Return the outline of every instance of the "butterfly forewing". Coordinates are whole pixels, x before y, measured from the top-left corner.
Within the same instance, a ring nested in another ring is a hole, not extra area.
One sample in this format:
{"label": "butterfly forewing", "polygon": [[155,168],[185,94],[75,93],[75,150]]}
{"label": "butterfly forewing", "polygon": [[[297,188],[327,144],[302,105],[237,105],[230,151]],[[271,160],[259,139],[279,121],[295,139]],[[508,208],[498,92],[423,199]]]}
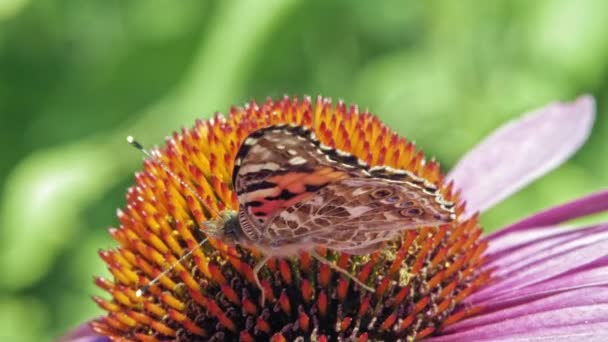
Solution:
{"label": "butterfly forewing", "polygon": [[277,213],[290,206],[311,196],[332,181],[349,177],[346,173],[334,167],[330,161],[324,158],[324,153],[312,132],[301,127],[275,127],[258,130],[245,139],[237,155],[233,177],[234,188],[241,208],[241,221],[246,220],[246,226],[251,226],[258,236],[267,226],[268,220]]}
{"label": "butterfly forewing", "polygon": [[383,167],[370,167],[351,154],[328,147],[319,142],[311,131],[301,126],[273,126],[252,133],[244,142],[237,155],[233,177],[234,188],[240,204],[239,219],[245,233],[253,242],[271,241],[274,246],[288,245],[297,248],[320,246],[342,250],[362,251],[380,242],[392,239],[402,230],[442,224],[453,220],[452,204],[446,202],[432,184],[406,171]]}

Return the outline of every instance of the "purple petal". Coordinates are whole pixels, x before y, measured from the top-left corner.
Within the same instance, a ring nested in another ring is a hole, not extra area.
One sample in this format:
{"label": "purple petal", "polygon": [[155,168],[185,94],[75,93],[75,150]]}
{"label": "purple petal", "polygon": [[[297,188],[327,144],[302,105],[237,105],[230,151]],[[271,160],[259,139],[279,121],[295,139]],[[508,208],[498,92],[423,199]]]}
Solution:
{"label": "purple petal", "polygon": [[99,335],[92,330],[89,323],[84,323],[77,328],[69,332],[58,339],[58,342],[110,342],[109,338]]}
{"label": "purple petal", "polygon": [[602,212],[608,210],[608,189],[606,189],[581,198],[540,212],[515,223],[490,235],[491,238],[495,239],[499,237],[510,233],[514,231],[520,231],[527,230],[533,227],[553,226],[574,219]]}
{"label": "purple petal", "polygon": [[[495,282],[485,287],[481,290],[466,299],[472,303],[479,303],[498,298],[521,295],[526,292],[526,287],[550,280],[576,268],[603,258],[608,254],[608,224],[599,226],[576,230],[570,234],[566,234],[560,229],[556,230],[559,234],[511,249],[509,253],[502,253],[499,257],[491,258],[485,267],[494,269],[493,277]],[[608,272],[605,272],[604,282],[608,283]]]}
{"label": "purple petal", "polygon": [[510,258],[524,259],[526,252],[531,255],[542,248],[558,245],[566,241],[582,238],[587,235],[604,232],[606,228],[602,225],[595,228],[579,229],[573,229],[570,227],[560,226],[544,227],[502,235],[490,236],[485,238],[491,243],[486,253],[486,263],[489,264],[493,262],[497,259],[503,263],[508,263]]}
{"label": "purple petal", "polygon": [[588,287],[599,287],[608,286],[608,276],[605,269],[608,265],[608,258],[604,258],[587,264],[580,266],[575,269],[564,272],[557,276],[552,277],[536,283],[504,291],[497,292],[496,296],[485,297],[467,298],[468,305],[479,305],[484,307],[488,310],[499,310],[509,306],[525,304],[532,300],[560,293]]}
{"label": "purple petal", "polygon": [[462,158],[448,175],[448,180],[453,180],[457,188],[461,189],[461,198],[467,202],[467,214],[488,209],[562,163],[566,160],[585,142],[591,130],[595,115],[595,100],[587,94],[570,103],[553,103],[529,113],[522,118],[508,123],[497,130]]}
{"label": "purple petal", "polygon": [[443,336],[433,337],[430,341],[450,341],[473,340],[479,341],[530,340],[568,341],[581,338],[602,341],[608,339],[608,223],[577,229],[568,229],[556,226],[529,230],[513,230],[505,234],[489,237],[488,260],[484,267],[493,270],[493,282],[465,300],[464,308],[475,307],[482,309],[480,313],[448,327],[439,333]]}
{"label": "purple petal", "polygon": [[499,257],[503,254],[511,254],[513,249],[521,248],[529,244],[536,244],[538,240],[549,239],[563,233],[564,234],[571,234],[575,231],[569,227],[560,227],[552,226],[550,227],[542,227],[536,228],[513,232],[513,233],[496,235],[492,234],[488,235],[484,239],[491,241],[486,254],[490,259]]}
{"label": "purple petal", "polygon": [[[516,305],[499,309],[479,316],[468,319],[447,328],[444,332],[455,331],[462,331],[486,325],[494,324],[503,320],[512,319],[522,316],[527,316],[544,312],[550,312],[557,313],[559,318],[563,314],[560,310],[564,308],[570,308],[593,307],[598,304],[603,305],[608,305],[608,286],[597,286],[584,288],[558,293],[519,303]],[[597,321],[608,322],[608,311],[604,311],[604,315],[596,317]],[[569,323],[577,323],[575,319]]]}
{"label": "purple petal", "polygon": [[[438,342],[461,341],[569,341],[601,342],[608,341],[608,321],[594,322],[597,317],[594,313],[604,316],[608,315],[608,305],[603,304],[589,307],[570,308],[558,314],[547,312],[521,316],[487,325],[464,330],[454,333],[431,338],[425,341]],[[582,318],[582,321],[574,318]]]}

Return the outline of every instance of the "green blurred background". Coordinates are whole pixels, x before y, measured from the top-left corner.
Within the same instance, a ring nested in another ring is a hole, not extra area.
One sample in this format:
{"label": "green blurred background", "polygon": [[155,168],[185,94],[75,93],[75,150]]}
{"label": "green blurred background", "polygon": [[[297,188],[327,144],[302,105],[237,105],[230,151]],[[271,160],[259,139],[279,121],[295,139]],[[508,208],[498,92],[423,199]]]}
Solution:
{"label": "green blurred background", "polygon": [[53,339],[68,329],[101,313],[88,296],[101,293],[92,285],[92,275],[107,274],[96,250],[114,246],[105,228],[117,225],[115,209],[124,205],[124,194],[141,164],[141,156],[125,144],[124,137],[131,133],[147,144],[161,143],[172,131],[247,100],[287,94],[321,94],[370,108],[399,132],[417,141],[420,147],[443,162],[444,171],[481,138],[506,120],[554,99],[572,99],[582,93],[593,93],[598,101],[598,120],[589,143],[570,162],[483,216],[488,231],[544,207],[588,193],[607,184],[608,156],[608,103],[608,1],[382,1],[192,1],[159,1],[1,0],[0,5],[0,185],[0,340],[36,341]]}

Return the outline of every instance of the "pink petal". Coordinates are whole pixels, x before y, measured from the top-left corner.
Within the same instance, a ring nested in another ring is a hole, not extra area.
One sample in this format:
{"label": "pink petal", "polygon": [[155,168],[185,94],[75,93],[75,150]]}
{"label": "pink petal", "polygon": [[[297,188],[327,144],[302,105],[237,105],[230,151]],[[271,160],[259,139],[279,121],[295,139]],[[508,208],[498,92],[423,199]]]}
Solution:
{"label": "pink petal", "polygon": [[564,272],[560,275],[531,284],[513,289],[498,291],[496,296],[467,298],[468,305],[478,305],[482,306],[488,310],[499,310],[505,307],[516,305],[525,304],[532,300],[559,293],[591,287],[603,287],[608,286],[608,276],[605,271],[608,266],[608,257],[595,261]]}
{"label": "pink petal", "polygon": [[565,318],[556,322],[554,313],[548,312],[522,316],[488,325],[431,338],[424,340],[430,342],[471,341],[534,341],[569,342],[573,341],[600,342],[608,341],[608,322],[604,321],[598,322],[591,322],[579,321],[570,324],[569,318],[579,317],[584,318],[590,315],[590,311],[600,311],[602,315],[607,315],[608,305],[599,305],[596,307],[566,310],[562,314]]}
{"label": "pink petal", "polygon": [[602,212],[608,210],[608,188],[586,196],[582,198],[557,206],[551,208],[530,216],[494,233],[489,236],[489,238],[496,239],[501,236],[517,231],[523,231],[534,227],[553,226],[574,219]]}
{"label": "pink petal", "polygon": [[[553,226],[549,227],[532,228],[505,234],[491,234],[483,238],[491,242],[486,253],[489,259],[499,257],[503,254],[511,254],[513,249],[521,248],[529,244],[535,244],[539,240],[547,238],[549,242],[551,238],[563,234],[571,234],[575,231],[570,227],[562,227]],[[548,243],[546,240],[544,243]],[[501,232],[502,230],[497,231]]]}
{"label": "pink petal", "polygon": [[486,210],[561,164],[571,156],[585,141],[590,133],[595,118],[595,100],[587,94],[570,103],[553,103],[529,113],[525,114],[523,118],[507,123],[489,136],[460,160],[448,176],[448,180],[452,180],[461,191],[461,196],[468,204],[466,214]]}
{"label": "pink petal", "polygon": [[430,341],[500,341],[535,340],[568,341],[578,339],[608,341],[608,223],[573,230],[557,226],[526,230],[513,230],[505,234],[489,237],[488,261],[484,267],[494,271],[493,282],[465,299],[463,309],[475,307],[481,310],[478,314],[448,327]]}
{"label": "pink petal", "polygon": [[[550,311],[558,314],[560,309],[574,307],[593,306],[597,304],[608,304],[608,286],[594,286],[556,293],[523,301],[518,301],[515,306],[512,301],[500,307],[492,306],[493,311],[474,317],[465,320],[447,328],[444,332],[455,331],[461,331],[495,323],[507,319],[511,319],[527,315]],[[608,323],[608,316],[604,316],[599,319]],[[608,311],[604,311],[605,315]]]}
{"label": "pink petal", "polygon": [[[559,234],[511,249],[509,253],[504,253],[494,259],[490,253],[490,261],[484,266],[493,269],[494,282],[468,297],[467,301],[478,303],[506,296],[516,296],[524,293],[528,294],[526,287],[548,281],[577,268],[608,256],[608,224],[575,230],[570,234],[565,234],[560,228],[555,231]],[[608,284],[608,272],[606,272],[604,281]]]}
{"label": "pink petal", "polygon": [[542,249],[561,244],[565,242],[583,238],[588,235],[597,233],[601,234],[608,229],[603,224],[595,228],[578,229],[570,227],[560,226],[542,227],[504,235],[490,236],[485,238],[491,243],[486,253],[486,264],[493,264],[498,258],[498,262],[505,264],[509,263],[513,259],[522,260],[528,255],[533,254]]}

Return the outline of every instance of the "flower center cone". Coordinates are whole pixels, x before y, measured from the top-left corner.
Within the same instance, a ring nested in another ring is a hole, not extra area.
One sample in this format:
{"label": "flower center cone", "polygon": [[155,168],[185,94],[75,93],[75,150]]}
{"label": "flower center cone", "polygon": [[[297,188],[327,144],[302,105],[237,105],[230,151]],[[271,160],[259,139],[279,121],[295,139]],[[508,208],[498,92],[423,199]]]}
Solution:
{"label": "flower center cone", "polygon": [[[144,170],[135,176],[135,185],[127,191],[127,206],[118,213],[120,227],[109,230],[119,247],[99,253],[112,275],[112,280],[97,277],[95,283],[109,294],[109,298],[93,298],[107,314],[91,324],[99,334],[120,339],[146,341],[172,340],[187,341],[195,340],[288,341],[294,340],[329,341],[343,339],[359,341],[376,340],[420,340],[465,317],[474,314],[478,309],[460,305],[464,299],[490,279],[489,271],[480,271],[486,243],[480,240],[481,230],[476,216],[462,220],[463,202],[456,206],[456,220],[450,224],[407,231],[369,255],[350,255],[329,249],[316,251],[376,291],[368,292],[346,276],[317,261],[304,251],[290,258],[271,258],[259,274],[266,300],[262,306],[261,293],[255,282],[253,268],[263,256],[258,251],[240,246],[231,246],[212,238],[200,248],[196,247],[206,236],[203,222],[214,219],[224,210],[238,210],[238,203],[231,184],[235,156],[243,140],[252,131],[275,124],[295,124],[310,127],[324,144],[353,154],[371,165],[385,165],[409,171],[435,184],[446,200],[459,203],[452,184],[444,184],[438,162],[426,160],[413,144],[390,130],[376,116],[340,102],[334,107],[328,99],[319,97],[314,105],[310,99],[284,98],[278,101],[268,100],[261,105],[251,102],[243,108],[234,106],[226,118],[219,115],[208,121],[197,121],[193,128],[171,135],[165,147],[154,152],[170,170],[189,186],[185,186],[169,174],[154,160],[144,161]],[[173,265],[173,269],[164,275],[140,297],[136,292]],[[191,255],[177,263],[179,258],[190,251]]]}

